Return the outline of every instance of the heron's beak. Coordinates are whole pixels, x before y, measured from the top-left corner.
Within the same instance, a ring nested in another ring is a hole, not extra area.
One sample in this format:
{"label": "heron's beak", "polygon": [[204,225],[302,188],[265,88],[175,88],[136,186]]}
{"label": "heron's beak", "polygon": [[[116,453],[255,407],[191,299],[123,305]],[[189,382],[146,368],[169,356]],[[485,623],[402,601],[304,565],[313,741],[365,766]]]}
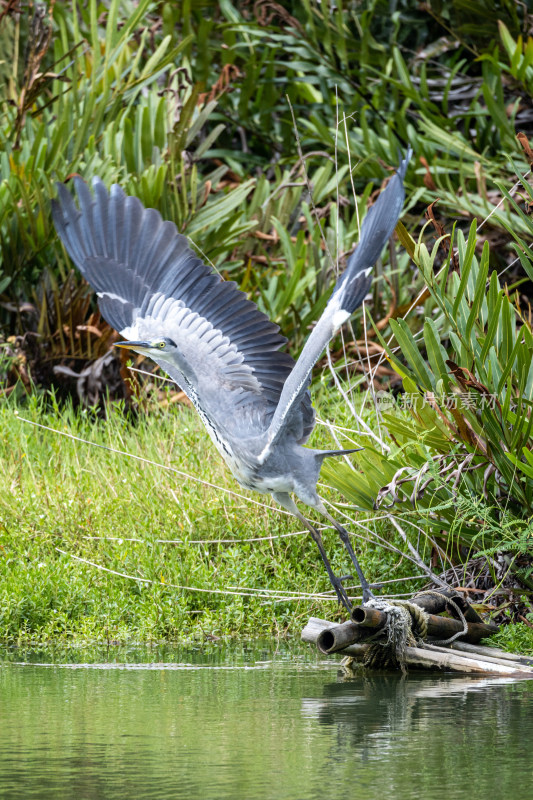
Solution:
{"label": "heron's beak", "polygon": [[120,342],[116,342],[113,346],[128,349],[149,349],[151,346],[149,342],[143,341],[124,341]]}

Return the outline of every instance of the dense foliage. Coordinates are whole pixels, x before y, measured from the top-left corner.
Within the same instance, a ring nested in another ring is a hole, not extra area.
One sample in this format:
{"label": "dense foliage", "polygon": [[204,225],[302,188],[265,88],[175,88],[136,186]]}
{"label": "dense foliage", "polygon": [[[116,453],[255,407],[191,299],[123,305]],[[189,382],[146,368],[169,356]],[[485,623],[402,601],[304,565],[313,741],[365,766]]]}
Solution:
{"label": "dense foliage", "polygon": [[[501,186],[511,187],[528,166],[515,132],[533,130],[530,99],[533,81],[533,44],[522,35],[531,21],[513,2],[472,3],[470,21],[463,2],[445,9],[434,3],[422,12],[404,1],[391,16],[388,2],[318,3],[160,3],[111,0],[108,5],[91,0],[87,3],[7,4],[0,21],[3,80],[1,84],[0,289],[5,294],[1,321],[7,335],[32,329],[56,344],[67,321],[68,297],[57,303],[58,287],[66,281],[68,266],[51,226],[49,202],[55,179],[64,180],[74,173],[116,181],[179,225],[205,254],[260,299],[266,311],[281,322],[296,349],[319,308],[327,274],[357,241],[358,220],[376,189],[409,141],[416,152],[407,179],[411,226],[436,198],[446,224],[456,219],[468,230],[471,217],[486,218],[501,197]],[[506,202],[484,227],[488,237],[500,245],[490,255],[494,264],[506,264],[510,236],[529,233],[522,214]],[[381,308],[400,306],[413,296],[412,273],[405,258],[399,262],[401,277],[379,285]],[[52,349],[55,358],[72,353],[72,340]],[[471,23],[485,5],[482,25]]]}

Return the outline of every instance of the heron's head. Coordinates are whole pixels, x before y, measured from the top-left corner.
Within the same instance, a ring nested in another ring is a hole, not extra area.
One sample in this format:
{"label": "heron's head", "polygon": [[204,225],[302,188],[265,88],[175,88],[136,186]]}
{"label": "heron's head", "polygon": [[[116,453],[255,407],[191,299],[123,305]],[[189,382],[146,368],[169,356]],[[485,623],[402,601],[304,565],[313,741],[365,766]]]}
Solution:
{"label": "heron's head", "polygon": [[170,355],[176,351],[177,347],[176,343],[171,339],[167,337],[161,337],[161,338],[149,341],[126,341],[118,342],[114,345],[117,347],[129,349],[134,351],[151,357],[155,359],[157,356]]}

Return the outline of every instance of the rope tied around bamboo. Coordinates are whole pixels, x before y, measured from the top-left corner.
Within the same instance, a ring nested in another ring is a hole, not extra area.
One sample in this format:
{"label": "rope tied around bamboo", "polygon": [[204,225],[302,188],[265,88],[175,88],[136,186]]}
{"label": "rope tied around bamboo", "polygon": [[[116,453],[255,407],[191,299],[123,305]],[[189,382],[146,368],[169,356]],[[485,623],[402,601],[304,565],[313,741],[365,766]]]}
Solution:
{"label": "rope tied around bamboo", "polygon": [[[407,661],[406,651],[438,649],[460,638],[464,641],[474,643],[497,632],[499,627],[491,623],[484,623],[474,609],[460,596],[451,589],[441,590],[424,590],[408,600],[389,600],[374,598],[364,605],[353,608],[350,621],[325,627],[316,636],[317,647],[324,655],[343,651],[357,642],[364,643],[365,664],[374,668],[393,667],[404,669],[404,665]],[[447,610],[451,611],[455,619],[438,615]]]}
{"label": "rope tied around bamboo", "polygon": [[[414,602],[399,600],[390,600],[386,601],[373,598],[365,604],[365,608],[374,608],[387,614],[386,622],[371,639],[372,643],[365,656],[364,665],[375,669],[399,666],[405,674],[406,647],[411,646],[427,647],[449,645],[468,631],[468,624],[464,613],[454,598],[437,590],[427,590],[414,596],[413,600],[421,596],[433,596],[453,610],[464,628],[445,639],[435,639],[430,646],[425,640],[427,639],[430,616],[425,610]],[[357,609],[354,609],[353,619],[357,622]]]}
{"label": "rope tied around bamboo", "polygon": [[[450,596],[448,592],[444,592],[436,590],[426,590],[416,594],[413,599],[414,600],[419,597],[424,597],[432,596],[445,603],[445,608],[449,608],[454,611],[456,616],[463,625],[463,631],[459,630],[448,638],[439,640],[437,639],[432,642],[433,645],[440,646],[451,644],[452,642],[468,633],[467,613],[459,606],[459,598]],[[467,605],[468,609],[473,619],[480,620],[482,619]],[[427,639],[429,616],[426,612],[426,632],[422,639]],[[425,646],[428,646],[426,642]]]}
{"label": "rope tied around bamboo", "polygon": [[[391,667],[399,667],[405,673],[406,647],[422,644],[428,633],[429,616],[422,608],[407,601],[387,601],[373,598],[365,604],[365,608],[372,608],[386,613],[386,621],[383,627],[379,628],[375,634],[367,640],[371,642],[364,659],[364,666],[376,669]],[[353,620],[357,622],[357,609],[354,609]]]}

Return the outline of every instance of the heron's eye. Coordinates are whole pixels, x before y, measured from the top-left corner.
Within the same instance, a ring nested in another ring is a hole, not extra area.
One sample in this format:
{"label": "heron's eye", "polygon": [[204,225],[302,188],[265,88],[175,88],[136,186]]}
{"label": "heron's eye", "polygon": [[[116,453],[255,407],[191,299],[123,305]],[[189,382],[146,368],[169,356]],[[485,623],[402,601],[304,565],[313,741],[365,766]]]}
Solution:
{"label": "heron's eye", "polygon": [[157,344],[157,345],[160,349],[164,349],[166,346],[166,342],[164,341],[162,341]]}

